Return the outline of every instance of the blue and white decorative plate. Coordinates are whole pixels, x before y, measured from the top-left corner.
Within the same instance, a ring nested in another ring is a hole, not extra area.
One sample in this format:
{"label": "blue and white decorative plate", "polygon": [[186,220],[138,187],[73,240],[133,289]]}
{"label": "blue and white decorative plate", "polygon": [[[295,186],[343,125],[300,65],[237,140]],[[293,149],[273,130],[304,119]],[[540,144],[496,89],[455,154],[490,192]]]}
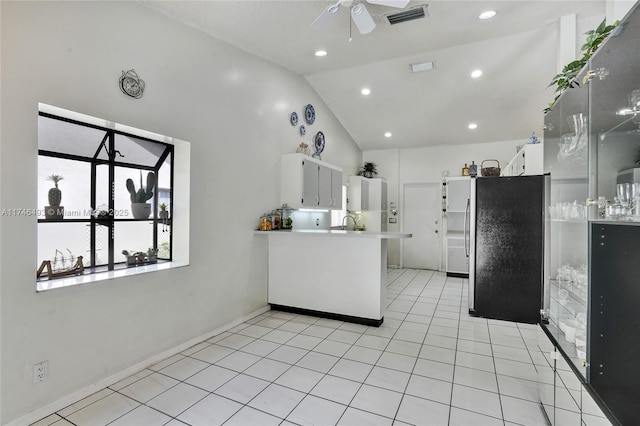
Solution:
{"label": "blue and white decorative plate", "polygon": [[323,132],[320,131],[315,135],[314,140],[314,146],[317,153],[322,153],[325,147],[325,138]]}
{"label": "blue and white decorative plate", "polygon": [[298,116],[296,112],[292,112],[290,118],[290,122],[292,126],[296,126],[298,123]]}
{"label": "blue and white decorative plate", "polygon": [[315,119],[315,112],[314,108],[311,104],[307,104],[304,109],[305,119],[307,124],[311,125],[314,123]]}
{"label": "blue and white decorative plate", "polygon": [[299,129],[300,135],[304,136],[306,133],[306,129],[304,125],[301,125]]}

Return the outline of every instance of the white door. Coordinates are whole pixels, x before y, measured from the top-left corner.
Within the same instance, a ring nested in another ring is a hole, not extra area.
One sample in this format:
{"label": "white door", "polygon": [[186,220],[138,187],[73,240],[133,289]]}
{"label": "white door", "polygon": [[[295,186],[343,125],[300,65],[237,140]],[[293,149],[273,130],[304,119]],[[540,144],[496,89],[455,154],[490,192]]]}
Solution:
{"label": "white door", "polygon": [[405,184],[403,190],[403,203],[404,221],[403,232],[414,234],[412,238],[403,240],[403,267],[408,268],[440,270],[441,248],[440,228],[442,203],[442,195],[441,184],[435,183],[429,184]]}

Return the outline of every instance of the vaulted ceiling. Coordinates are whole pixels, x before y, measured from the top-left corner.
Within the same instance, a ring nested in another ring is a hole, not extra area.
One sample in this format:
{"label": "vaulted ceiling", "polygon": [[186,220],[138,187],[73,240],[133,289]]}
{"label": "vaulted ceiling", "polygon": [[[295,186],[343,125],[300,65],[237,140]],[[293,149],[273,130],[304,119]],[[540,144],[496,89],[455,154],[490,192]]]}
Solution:
{"label": "vaulted ceiling", "polygon": [[[558,70],[558,48],[560,44],[560,17],[576,14],[577,52],[584,39],[583,33],[596,27],[605,16],[605,0],[568,1],[488,0],[411,0],[405,9],[426,7],[427,17],[393,25],[388,24],[387,15],[401,9],[362,2],[377,24],[370,34],[360,34],[349,18],[350,0],[342,1],[341,7],[324,29],[312,29],[311,24],[333,1],[143,1],[148,6],[226,42],[303,75],[331,109],[362,150],[487,142],[526,139],[535,131],[540,134],[543,121],[542,111],[553,98],[553,89],[546,87]],[[411,73],[410,64],[434,62],[434,70]],[[497,16],[487,20],[478,19],[479,14],[487,10],[497,10]],[[469,74],[477,68],[484,72],[480,78],[472,79]],[[328,53],[323,57],[315,57],[314,52],[321,49]],[[372,92],[367,97],[360,93],[365,86]],[[468,129],[469,122],[478,124],[475,130]]]}

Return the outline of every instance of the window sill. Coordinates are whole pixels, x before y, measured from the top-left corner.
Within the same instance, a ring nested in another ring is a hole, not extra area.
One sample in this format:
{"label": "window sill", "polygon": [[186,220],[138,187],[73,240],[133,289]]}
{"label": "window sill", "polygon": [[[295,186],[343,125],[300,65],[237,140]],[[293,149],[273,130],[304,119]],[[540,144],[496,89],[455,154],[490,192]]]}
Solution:
{"label": "window sill", "polygon": [[67,287],[92,283],[100,281],[108,280],[165,270],[181,267],[188,266],[188,263],[172,261],[174,262],[168,262],[116,270],[69,277],[50,280],[36,281],[36,292],[43,292],[57,289]]}

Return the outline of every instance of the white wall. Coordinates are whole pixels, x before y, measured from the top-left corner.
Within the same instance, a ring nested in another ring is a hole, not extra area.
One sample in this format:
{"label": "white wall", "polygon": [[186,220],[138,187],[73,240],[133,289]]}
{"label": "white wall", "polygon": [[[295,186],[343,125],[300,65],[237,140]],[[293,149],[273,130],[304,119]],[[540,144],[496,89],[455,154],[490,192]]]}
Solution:
{"label": "white wall", "polygon": [[[476,144],[446,145],[409,149],[376,150],[363,152],[363,160],[377,163],[379,175],[388,180],[388,201],[397,201],[399,211],[397,224],[388,224],[388,232],[411,232],[403,228],[401,221],[403,204],[402,195],[403,184],[418,183],[442,182],[444,172],[451,176],[459,176],[465,163],[470,164],[473,160],[478,166],[479,173],[481,161],[488,159],[495,159],[499,161],[502,168],[515,156],[517,146],[526,143],[528,139],[523,140],[495,142]],[[388,248],[388,264],[392,266],[401,265],[401,240],[391,245],[391,239]],[[496,163],[486,163],[487,166]]]}
{"label": "white wall", "polygon": [[[317,122],[308,128],[306,143],[320,129],[326,134],[327,145],[322,159],[346,170],[356,170],[362,157],[359,149],[304,78],[176,22],[136,2],[1,2],[1,135],[0,208],[36,208],[44,203],[37,197],[37,102],[41,102],[191,142],[191,234],[189,267],[35,294],[36,222],[34,217],[0,217],[1,305],[2,425],[159,353],[230,322],[266,305],[266,240],[254,234],[260,214],[279,206],[280,154],[294,151],[302,139],[288,117],[294,109],[301,115],[304,104],[314,104]],[[144,98],[135,100],[122,94],[117,86],[121,71],[133,68],[146,83]],[[32,365],[49,359],[49,379],[37,385],[31,384]]]}

